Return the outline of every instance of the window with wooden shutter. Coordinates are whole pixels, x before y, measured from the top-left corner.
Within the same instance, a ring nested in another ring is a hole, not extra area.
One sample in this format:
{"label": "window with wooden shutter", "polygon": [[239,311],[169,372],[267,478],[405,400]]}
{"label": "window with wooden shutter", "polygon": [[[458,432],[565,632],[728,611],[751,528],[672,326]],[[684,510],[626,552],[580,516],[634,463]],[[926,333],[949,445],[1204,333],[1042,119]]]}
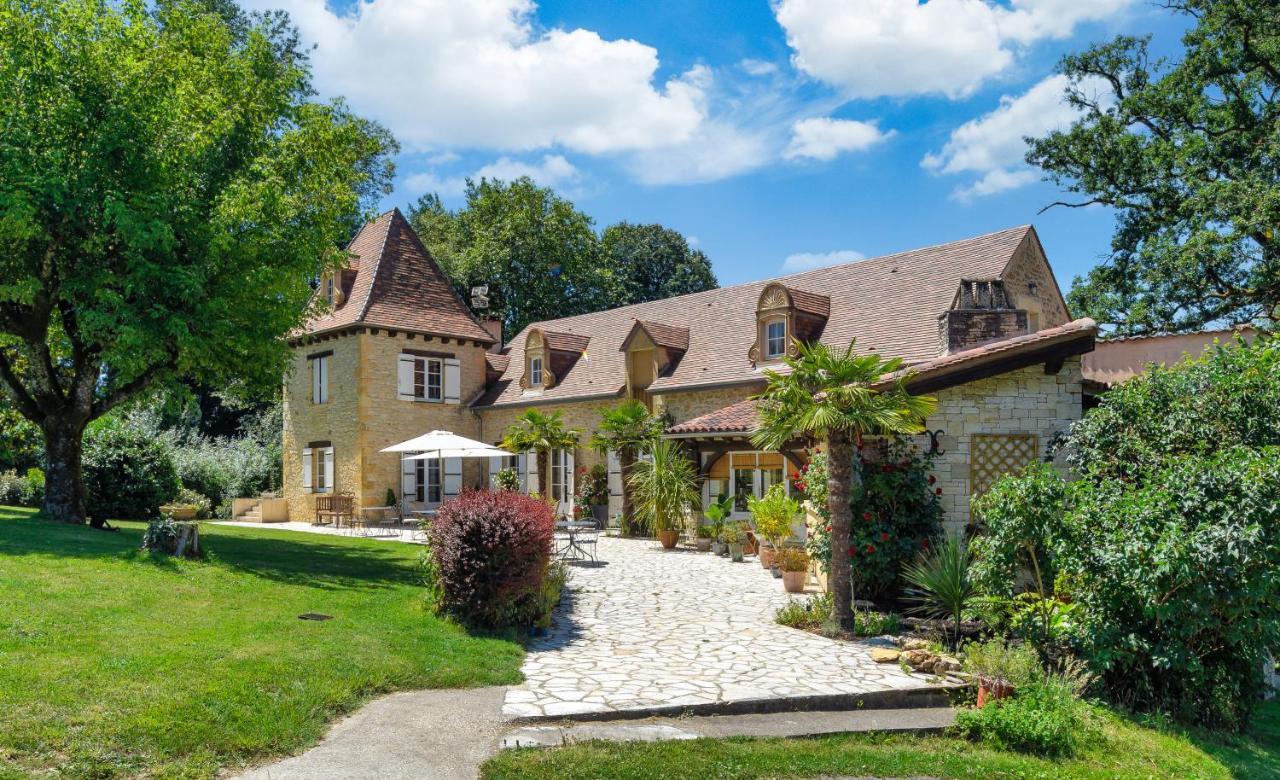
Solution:
{"label": "window with wooden shutter", "polygon": [[450,404],[460,404],[460,362],[454,358],[447,358],[443,360],[444,382],[444,402]]}
{"label": "window with wooden shutter", "polygon": [[309,448],[302,449],[301,466],[301,479],[304,492],[311,492],[313,488],[312,480],[313,472],[313,451]]}

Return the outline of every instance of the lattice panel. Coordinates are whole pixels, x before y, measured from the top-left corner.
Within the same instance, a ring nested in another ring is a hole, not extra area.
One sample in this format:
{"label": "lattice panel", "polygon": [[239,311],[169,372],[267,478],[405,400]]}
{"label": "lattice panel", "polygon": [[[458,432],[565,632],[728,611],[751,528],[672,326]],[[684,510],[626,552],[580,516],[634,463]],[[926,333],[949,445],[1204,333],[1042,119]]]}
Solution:
{"label": "lattice panel", "polygon": [[1033,434],[975,434],[970,442],[970,494],[976,496],[987,491],[996,480],[1005,475],[1019,471],[1038,458],[1038,437]]}

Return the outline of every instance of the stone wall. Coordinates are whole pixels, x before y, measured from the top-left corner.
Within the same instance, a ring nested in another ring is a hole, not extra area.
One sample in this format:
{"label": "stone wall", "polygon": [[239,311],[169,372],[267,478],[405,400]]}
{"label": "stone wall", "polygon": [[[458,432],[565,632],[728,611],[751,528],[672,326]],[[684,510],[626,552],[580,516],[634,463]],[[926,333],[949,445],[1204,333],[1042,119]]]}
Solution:
{"label": "stone wall", "polygon": [[1005,283],[1005,289],[1014,308],[1027,310],[1030,320],[1030,330],[1034,331],[1063,324],[1071,319],[1063,303],[1053,275],[1038,242],[1028,236],[1014,254],[1002,277]]}
{"label": "stone wall", "polygon": [[493,443],[501,440],[506,432],[528,408],[537,408],[544,413],[559,412],[566,427],[580,431],[579,444],[575,451],[575,467],[589,468],[596,463],[604,463],[604,457],[590,448],[589,443],[598,426],[604,412],[622,402],[620,397],[614,400],[542,405],[534,407],[526,406],[514,406],[484,409],[479,412],[484,442]]}
{"label": "stone wall", "polygon": [[1042,457],[1055,434],[1066,429],[1082,415],[1080,357],[1066,359],[1061,371],[1055,375],[1046,375],[1042,364],[940,391],[935,394],[939,402],[938,409],[927,420],[928,429],[943,431],[938,443],[944,454],[935,461],[934,474],[941,489],[948,530],[955,532],[963,529],[970,519],[970,447],[975,434],[1028,434],[1036,436],[1036,457]]}
{"label": "stone wall", "polygon": [[678,424],[731,405],[759,393],[764,387],[762,383],[741,385],[707,390],[679,391],[654,395],[654,408],[657,413],[665,412],[671,415],[672,424]]}
{"label": "stone wall", "polygon": [[[387,488],[400,491],[400,455],[392,453],[380,453],[380,449],[433,430],[445,430],[469,438],[478,439],[481,435],[479,421],[468,405],[483,389],[485,378],[485,349],[470,343],[460,344],[454,339],[402,334],[391,336],[384,330],[359,335],[362,356],[359,380],[364,388],[359,411],[363,465],[357,501],[360,506],[384,506]],[[439,353],[457,358],[460,363],[460,404],[418,402],[398,399],[397,375],[399,355],[406,349]],[[463,487],[474,487],[483,484],[484,459],[468,459],[463,462]]]}
{"label": "stone wall", "polygon": [[[314,442],[329,441],[334,448],[334,481],[336,491],[355,491],[359,483],[360,465],[358,441],[359,429],[357,410],[360,403],[357,383],[353,380],[358,374],[360,358],[359,342],[356,336],[342,336],[294,349],[291,370],[285,381],[283,392],[283,494],[287,502],[290,520],[307,520],[314,516],[313,496],[302,489],[302,450]],[[329,396],[326,404],[311,404],[311,372],[307,356],[332,350],[329,360]]]}

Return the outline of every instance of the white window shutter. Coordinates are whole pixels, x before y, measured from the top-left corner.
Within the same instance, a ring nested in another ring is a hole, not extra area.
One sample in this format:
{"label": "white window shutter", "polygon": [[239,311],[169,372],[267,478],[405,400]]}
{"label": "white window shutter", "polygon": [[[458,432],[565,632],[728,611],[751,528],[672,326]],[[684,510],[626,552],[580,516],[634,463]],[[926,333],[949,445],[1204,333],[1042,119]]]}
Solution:
{"label": "white window shutter", "polygon": [[444,402],[450,404],[460,404],[460,364],[457,358],[446,358],[443,362]]}
{"label": "white window shutter", "polygon": [[399,355],[398,368],[398,398],[401,400],[414,400],[414,366],[415,360],[412,355]]}
{"label": "white window shutter", "polygon": [[462,492],[462,458],[445,458],[443,464],[442,483],[443,493],[446,500],[456,497]]}
{"label": "white window shutter", "polygon": [[402,483],[401,488],[402,496],[406,501],[415,500],[417,491],[416,466],[416,461],[409,458],[408,453],[402,456]]}
{"label": "white window shutter", "polygon": [[608,481],[609,491],[609,495],[620,499],[622,495],[622,480],[620,459],[617,452],[613,450],[609,450],[607,454]]}
{"label": "white window shutter", "polygon": [[523,454],[525,467],[524,471],[525,475],[525,492],[529,494],[536,492],[541,493],[540,486],[539,460],[536,451],[530,451]]}
{"label": "white window shutter", "polygon": [[323,455],[324,459],[323,464],[325,479],[325,491],[331,493],[335,493],[334,476],[334,447],[328,447],[323,449]]}
{"label": "white window shutter", "polygon": [[310,492],[312,488],[313,458],[313,451],[309,448],[302,449],[302,487],[305,492]]}
{"label": "white window shutter", "polygon": [[496,477],[498,473],[502,468],[502,459],[500,456],[488,457],[488,483],[491,488],[496,488]]}
{"label": "white window shutter", "polygon": [[562,511],[571,517],[573,516],[575,488],[575,455],[573,449],[564,450],[564,461],[565,474],[564,478],[565,486],[564,504]]}

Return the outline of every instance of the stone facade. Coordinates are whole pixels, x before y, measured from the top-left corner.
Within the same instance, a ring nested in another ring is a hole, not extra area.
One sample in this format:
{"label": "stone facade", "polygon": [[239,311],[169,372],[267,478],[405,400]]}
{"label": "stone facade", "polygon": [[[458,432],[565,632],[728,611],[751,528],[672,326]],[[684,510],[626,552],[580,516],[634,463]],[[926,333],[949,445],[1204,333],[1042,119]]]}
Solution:
{"label": "stone facade", "polygon": [[1034,235],[1029,234],[1014,253],[1002,276],[1005,290],[1014,308],[1026,310],[1028,315],[1028,327],[1031,332],[1064,324],[1071,319],[1041,245]]}
{"label": "stone facade", "polygon": [[659,414],[666,413],[671,417],[671,424],[678,424],[715,411],[760,393],[764,386],[762,383],[697,390],[654,394],[654,411]]}
{"label": "stone facade", "polygon": [[934,474],[941,489],[948,531],[961,531],[969,521],[971,446],[975,435],[1029,434],[1035,437],[1036,457],[1043,457],[1049,444],[1057,433],[1066,429],[1082,416],[1082,384],[1079,357],[1066,359],[1058,374],[1050,375],[1039,365],[945,389],[936,393],[938,408],[927,420],[928,429],[941,432],[938,445],[944,453],[935,461]]}
{"label": "stone facade", "polygon": [[[305,520],[314,515],[314,496],[301,486],[302,449],[315,442],[329,442],[334,449],[334,492],[354,494],[358,506],[383,506],[388,488],[400,491],[400,456],[379,451],[395,443],[440,428],[471,438],[480,437],[480,422],[467,403],[483,391],[485,372],[484,348],[473,342],[377,329],[363,329],[357,333],[333,337],[294,349],[294,365],[284,387],[284,494],[292,520]],[[460,404],[418,402],[399,399],[397,392],[397,361],[403,350],[425,351],[455,357],[460,363]],[[311,379],[307,356],[331,350],[328,403],[311,404]],[[463,462],[463,486],[484,484],[484,461],[472,460]]]}

